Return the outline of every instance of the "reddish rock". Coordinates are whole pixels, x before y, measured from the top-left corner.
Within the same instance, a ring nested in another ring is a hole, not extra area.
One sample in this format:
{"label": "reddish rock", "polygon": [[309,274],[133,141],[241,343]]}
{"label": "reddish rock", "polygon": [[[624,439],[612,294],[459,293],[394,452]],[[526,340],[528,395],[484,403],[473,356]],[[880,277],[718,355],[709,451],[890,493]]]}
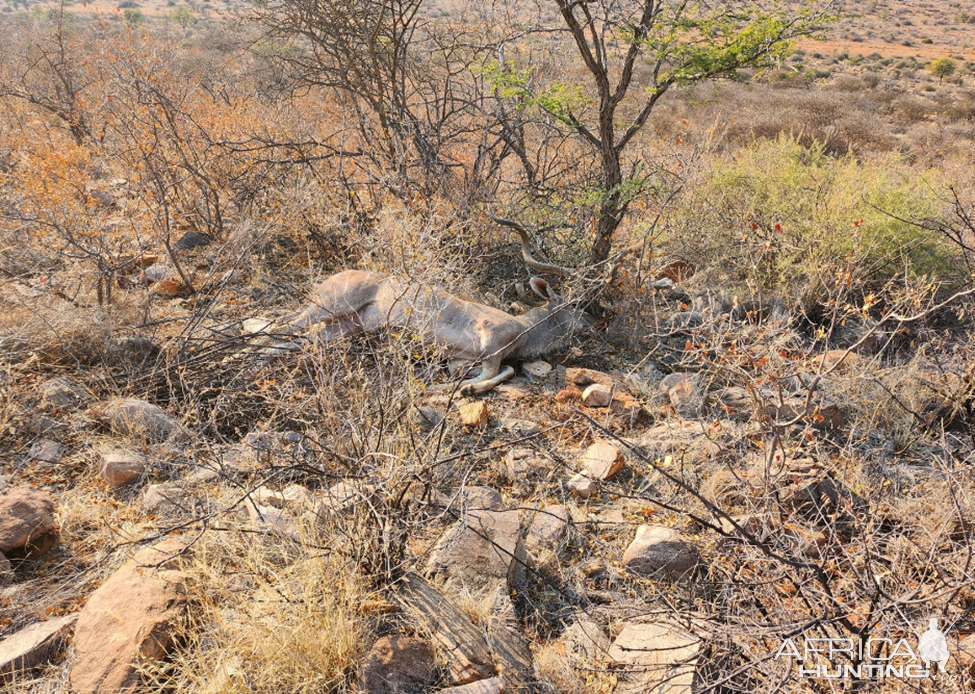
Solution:
{"label": "reddish rock", "polygon": [[579,473],[572,477],[567,484],[568,489],[575,494],[583,498],[589,498],[597,489],[597,482],[583,473]]}
{"label": "reddish rock", "polygon": [[56,540],[53,498],[47,493],[28,486],[5,489],[0,495],[0,551],[5,553],[23,550],[33,554],[43,554],[53,546]]}
{"label": "reddish rock", "polygon": [[581,461],[585,474],[595,480],[604,481],[613,477],[623,468],[624,457],[621,451],[615,446],[606,442],[597,442],[589,447],[582,455]]}
{"label": "reddish rock", "polygon": [[611,404],[613,397],[613,389],[605,385],[596,383],[586,387],[582,394],[582,401],[587,407],[596,408],[602,408],[607,407]]}
{"label": "reddish rock", "polygon": [[600,384],[609,387],[613,387],[614,383],[612,377],[605,373],[596,370],[583,368],[566,368],[566,381],[577,386],[588,386],[594,384]]}
{"label": "reddish rock", "polygon": [[186,612],[185,574],[178,569],[172,556],[184,548],[183,542],[169,540],[142,551],[125,564],[92,594],[80,615],[75,632],[75,658],[69,676],[71,692],[136,692],[140,687],[139,666],[141,662],[161,660],[171,647],[177,622]]}
{"label": "reddish rock", "polygon": [[60,653],[78,618],[77,613],[33,624],[18,631],[0,642],[0,683],[52,660]]}
{"label": "reddish rock", "polygon": [[100,466],[100,474],[107,483],[113,487],[119,487],[136,481],[144,474],[146,463],[145,457],[138,453],[125,451],[115,451],[102,454]]}
{"label": "reddish rock", "polygon": [[150,286],[149,293],[152,295],[170,298],[177,297],[183,289],[182,283],[178,279],[172,278],[156,281]]}
{"label": "reddish rock", "polygon": [[459,411],[462,423],[466,427],[482,429],[486,426],[489,414],[487,404],[482,401],[460,404]]}

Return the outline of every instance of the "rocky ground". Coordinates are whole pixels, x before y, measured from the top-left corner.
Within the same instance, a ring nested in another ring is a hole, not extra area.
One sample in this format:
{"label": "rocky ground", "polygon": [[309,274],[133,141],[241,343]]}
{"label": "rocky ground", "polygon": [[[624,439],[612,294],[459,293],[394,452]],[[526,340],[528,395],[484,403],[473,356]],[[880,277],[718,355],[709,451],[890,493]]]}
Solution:
{"label": "rocky ground", "polygon": [[[784,637],[803,632],[831,637],[901,635],[936,612],[954,622],[951,672],[966,678],[975,653],[971,553],[973,496],[965,341],[957,335],[934,346],[931,334],[895,335],[884,323],[854,322],[828,340],[803,335],[791,322],[722,305],[706,288],[682,288],[666,277],[649,289],[660,328],[645,359],[594,341],[553,358],[522,364],[516,377],[480,398],[428,393],[422,356],[395,340],[331,345],[307,343],[281,357],[246,350],[246,333],[224,321],[200,321],[196,331],[163,340],[109,334],[86,363],[43,352],[29,337],[4,336],[13,356],[4,373],[6,438],[0,496],[0,675],[13,691],[321,691],[493,693],[521,690],[580,692],[678,692],[752,689],[809,690],[774,653]],[[148,279],[159,304],[172,301],[162,272]]]}

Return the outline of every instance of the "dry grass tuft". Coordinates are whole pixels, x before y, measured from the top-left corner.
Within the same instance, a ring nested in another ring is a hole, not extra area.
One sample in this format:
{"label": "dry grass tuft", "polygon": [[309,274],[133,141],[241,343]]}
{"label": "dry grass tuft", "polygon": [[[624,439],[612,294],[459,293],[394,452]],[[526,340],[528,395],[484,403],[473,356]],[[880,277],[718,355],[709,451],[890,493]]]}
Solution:
{"label": "dry grass tuft", "polygon": [[150,673],[156,687],[179,691],[211,694],[350,692],[355,671],[369,628],[358,609],[365,599],[365,588],[355,567],[337,554],[316,548],[313,544],[282,546],[288,541],[232,532],[207,535],[197,546],[189,571],[197,585],[193,593],[200,602],[182,636],[183,640],[166,669]]}

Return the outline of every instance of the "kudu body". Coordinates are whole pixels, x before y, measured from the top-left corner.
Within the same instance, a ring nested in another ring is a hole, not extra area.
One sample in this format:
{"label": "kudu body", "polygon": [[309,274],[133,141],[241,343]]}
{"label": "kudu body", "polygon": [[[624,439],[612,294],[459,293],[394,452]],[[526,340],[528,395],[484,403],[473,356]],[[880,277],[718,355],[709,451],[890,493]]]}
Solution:
{"label": "kudu body", "polygon": [[[386,330],[417,335],[425,343],[442,352],[465,373],[479,363],[480,373],[460,383],[460,392],[481,393],[488,391],[514,374],[513,367],[502,362],[537,357],[558,348],[565,340],[589,325],[591,321],[583,311],[564,301],[545,280],[533,276],[529,285],[546,303],[516,316],[486,305],[463,300],[431,285],[371,272],[353,270],[341,272],[326,279],[313,289],[308,307],[283,320],[285,325],[310,328],[325,340]],[[515,229],[521,237],[523,258],[530,268],[566,277],[568,269],[535,260],[531,255],[527,231],[515,222],[494,217],[498,222]]]}

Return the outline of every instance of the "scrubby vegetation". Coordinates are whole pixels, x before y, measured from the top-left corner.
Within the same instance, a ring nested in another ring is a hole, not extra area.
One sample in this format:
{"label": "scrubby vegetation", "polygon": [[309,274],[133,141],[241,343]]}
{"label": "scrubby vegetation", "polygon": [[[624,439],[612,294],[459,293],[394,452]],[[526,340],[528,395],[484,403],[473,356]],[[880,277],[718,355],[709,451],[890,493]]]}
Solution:
{"label": "scrubby vegetation", "polygon": [[[941,691],[971,690],[975,602],[971,319],[975,242],[975,99],[971,63],[952,58],[823,51],[838,37],[894,24],[884,3],[712,13],[706,4],[607,3],[477,6],[359,0],[342,6],[287,0],[212,12],[200,3],[100,8],[8,6],[0,37],[0,505],[29,487],[51,494],[57,529],[1,545],[0,638],[79,612],[74,639],[3,679],[12,692],[54,692],[96,680],[157,692],[432,692],[468,683],[537,692],[927,691],[931,677],[803,678],[794,659],[776,657],[785,639],[873,640],[885,658],[900,638],[914,646],[932,617],[942,621],[951,657]],[[391,274],[520,316],[535,303],[512,224],[522,225],[536,254],[576,271],[558,279],[558,291],[595,324],[483,396],[451,388],[450,351],[425,339],[435,320],[345,338],[267,322],[303,307],[313,282],[346,268]],[[147,595],[178,596],[119,621],[154,623],[152,640],[106,664],[100,621],[115,593],[130,611]],[[127,574],[133,552],[161,541],[168,556]],[[862,657],[812,655],[804,663],[859,666]],[[891,38],[920,42],[901,16]]]}

